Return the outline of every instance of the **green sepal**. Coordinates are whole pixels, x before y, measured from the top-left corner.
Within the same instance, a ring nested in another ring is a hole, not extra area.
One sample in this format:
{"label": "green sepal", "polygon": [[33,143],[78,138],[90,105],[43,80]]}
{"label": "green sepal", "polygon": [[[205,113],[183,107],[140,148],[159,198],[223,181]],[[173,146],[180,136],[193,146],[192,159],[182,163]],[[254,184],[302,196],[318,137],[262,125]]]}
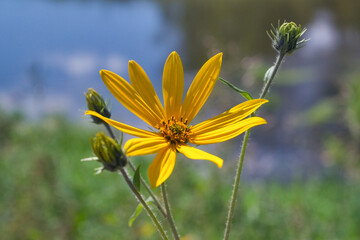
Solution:
{"label": "green sepal", "polygon": [[247,92],[244,90],[238,88],[229,82],[224,79],[220,77],[219,76],[219,80],[230,87],[231,88],[242,95],[244,98],[248,100],[252,100],[253,99],[251,95]]}
{"label": "green sepal", "polygon": [[119,146],[122,147],[123,143],[123,132],[120,132]]}
{"label": "green sepal", "polygon": [[133,183],[137,191],[140,193],[140,171],[141,163],[137,168],[134,174],[133,179]]}
{"label": "green sepal", "polygon": [[[139,203],[134,212],[130,217],[128,224],[129,227],[132,227],[133,223],[141,213],[143,209],[143,205],[140,203]],[[146,201],[147,204],[152,204],[154,203],[152,197],[149,197]]]}

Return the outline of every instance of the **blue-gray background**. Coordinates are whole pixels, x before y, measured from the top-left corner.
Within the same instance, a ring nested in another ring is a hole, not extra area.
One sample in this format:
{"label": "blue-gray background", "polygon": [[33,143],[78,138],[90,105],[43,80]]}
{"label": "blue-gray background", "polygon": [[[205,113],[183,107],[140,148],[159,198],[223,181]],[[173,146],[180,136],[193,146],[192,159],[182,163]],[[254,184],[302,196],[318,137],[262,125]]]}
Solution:
{"label": "blue-gray background", "polygon": [[[267,158],[263,154],[257,157],[263,166],[268,166],[273,157],[287,165],[295,160],[294,164],[310,164],[317,167],[316,161],[322,153],[316,129],[306,127],[313,115],[311,111],[307,116],[308,110],[327,99],[341,96],[341,86],[351,72],[356,70],[360,58],[359,19],[356,13],[358,1],[291,1],[270,3],[259,1],[120,1],[17,1],[3,0],[0,4],[0,28],[1,32],[0,47],[0,95],[1,107],[6,110],[21,110],[31,120],[37,120],[50,113],[62,113],[76,121],[84,121],[82,112],[86,109],[83,94],[87,88],[94,88],[111,101],[114,118],[126,122],[132,122],[138,126],[147,127],[122,107],[105,88],[97,72],[104,67],[128,79],[127,62],[132,59],[138,62],[148,74],[161,98],[162,67],[170,51],[176,50],[182,58],[186,74],[185,81],[188,86],[196,72],[209,57],[220,51],[225,52],[221,76],[257,96],[260,87],[262,75],[274,60],[275,55],[265,31],[269,29],[271,23],[276,25],[278,20],[293,20],[309,29],[304,37],[311,39],[303,49],[288,57],[269,96],[274,107],[267,114],[268,125],[258,141],[264,141],[263,151],[272,152]],[[217,114],[243,100],[218,83],[209,102],[198,121]],[[339,107],[331,102],[319,108],[326,108],[324,115]],[[286,174],[290,169],[284,169]],[[325,135],[327,130],[320,133]]]}
{"label": "blue-gray background", "polygon": [[[150,1],[122,0],[1,0],[0,5],[0,107],[3,116],[19,111],[25,122],[12,129],[9,121],[2,121],[0,139],[4,160],[2,185],[8,189],[19,178],[11,175],[12,163],[29,157],[28,164],[51,156],[42,153],[48,148],[43,139],[38,140],[39,158],[32,156],[33,148],[24,151],[20,141],[31,141],[24,137],[35,123],[42,125],[50,135],[45,138],[46,142],[65,136],[52,136],[45,119],[50,115],[57,114],[65,116],[70,125],[88,126],[95,133],[89,120],[83,116],[86,106],[83,93],[89,88],[94,88],[110,101],[114,119],[143,128],[148,127],[119,104],[103,84],[98,73],[100,69],[108,69],[128,79],[127,62],[134,59],[145,69],[162,100],[161,88],[163,65],[168,55],[174,50],[178,52],[184,64],[186,87],[190,84],[197,71],[208,58],[219,52],[224,52],[221,76],[241,88],[249,91],[254,97],[258,96],[264,74],[274,61],[276,56],[266,32],[280,20],[294,21],[309,29],[304,36],[310,39],[303,48],[287,57],[268,95],[270,101],[258,113],[268,121],[267,125],[254,128],[247,153],[243,177],[250,182],[262,182],[266,179],[274,179],[286,184],[288,180],[335,179],[337,183],[358,181],[360,173],[360,69],[360,0],[323,0],[289,1],[241,0],[209,1],[191,0],[172,1],[158,0]],[[217,83],[213,92],[194,122],[199,122],[220,113],[245,100],[222,83]],[[227,180],[231,184],[235,162],[240,150],[241,136],[233,140],[203,148],[225,159],[224,169],[215,174],[230,173]],[[58,144],[53,151],[72,162],[66,170],[69,178],[73,163],[85,155],[82,151],[73,159],[68,156],[71,146]],[[175,174],[181,172],[179,164],[187,164],[188,159],[180,158],[175,169]],[[204,175],[209,167],[203,161],[198,165]],[[9,190],[5,196],[10,204],[13,196]],[[73,146],[80,145],[81,138],[73,141]],[[316,239],[305,232],[304,239]],[[85,147],[90,153],[90,145]],[[58,157],[53,157],[55,164]]]}

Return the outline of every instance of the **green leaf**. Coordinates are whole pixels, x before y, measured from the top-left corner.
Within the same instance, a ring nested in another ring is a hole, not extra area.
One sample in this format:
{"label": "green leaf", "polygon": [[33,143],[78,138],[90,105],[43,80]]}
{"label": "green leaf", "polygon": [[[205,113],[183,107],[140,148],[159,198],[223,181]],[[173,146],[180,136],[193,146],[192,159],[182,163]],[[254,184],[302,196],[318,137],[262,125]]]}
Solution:
{"label": "green leaf", "polygon": [[274,68],[274,66],[273,66],[269,68],[266,72],[264,76],[264,81],[266,84],[269,80],[273,72]]}
{"label": "green leaf", "polygon": [[[130,228],[133,224],[133,223],[141,213],[143,209],[143,205],[140,203],[139,203],[134,212],[131,216],[128,223],[128,224]],[[154,202],[152,198],[153,197],[148,197],[146,201],[145,201],[148,205],[153,204],[154,204]]]}
{"label": "green leaf", "polygon": [[224,79],[220,77],[219,76],[219,80],[230,87],[231,88],[242,95],[245,99],[249,100],[253,99],[249,93],[244,90],[238,88]]}
{"label": "green leaf", "polygon": [[137,168],[134,174],[133,179],[133,183],[137,191],[140,193],[140,171],[141,163]]}
{"label": "green leaf", "polygon": [[143,208],[142,204],[139,203],[138,206],[137,206],[135,211],[131,216],[128,223],[129,227],[131,227],[133,223],[140,214],[142,212]]}

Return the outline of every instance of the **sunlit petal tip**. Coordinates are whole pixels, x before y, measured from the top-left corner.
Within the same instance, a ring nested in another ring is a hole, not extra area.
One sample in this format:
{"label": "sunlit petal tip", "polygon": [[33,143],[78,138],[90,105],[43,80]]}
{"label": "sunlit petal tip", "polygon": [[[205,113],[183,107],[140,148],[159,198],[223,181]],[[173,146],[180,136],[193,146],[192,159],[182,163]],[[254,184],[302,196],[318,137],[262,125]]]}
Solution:
{"label": "sunlit petal tip", "polygon": [[136,65],[134,66],[139,65],[138,63],[133,60],[129,60],[128,65],[130,66],[128,67],[132,66]]}
{"label": "sunlit petal tip", "polygon": [[170,52],[172,53],[168,56],[174,56],[175,55],[179,56],[177,52],[176,51],[172,51],[174,52]]}
{"label": "sunlit petal tip", "polygon": [[217,156],[217,160],[212,162],[216,165],[217,165],[218,168],[222,168],[223,164],[223,159],[222,159],[218,157]]}
{"label": "sunlit petal tip", "polygon": [[99,72],[99,73],[101,77],[105,74],[107,74],[105,73],[109,70],[101,69]]}
{"label": "sunlit petal tip", "polygon": [[175,62],[175,64],[179,64],[181,63],[182,65],[181,60],[181,59],[179,55],[176,51],[173,51],[168,57],[167,61],[171,60]]}
{"label": "sunlit petal tip", "polygon": [[114,77],[111,75],[118,75],[108,70],[103,69],[101,70],[100,71],[100,75],[102,79],[104,82],[108,82],[109,80],[110,79]]}
{"label": "sunlit petal tip", "polygon": [[142,70],[141,66],[135,61],[133,60],[129,60],[128,65],[129,73],[132,71],[137,71]]}
{"label": "sunlit petal tip", "polygon": [[221,52],[215,55],[210,59],[214,60],[218,60],[221,64],[222,60],[223,53]]}
{"label": "sunlit petal tip", "polygon": [[105,72],[108,72],[108,70],[102,69],[99,71],[99,73],[101,76],[107,73]]}
{"label": "sunlit petal tip", "polygon": [[261,105],[269,102],[269,100],[265,99],[258,99],[261,100]]}
{"label": "sunlit petal tip", "polygon": [[84,115],[94,115],[92,114],[97,113],[91,110],[86,110],[88,111],[85,111]]}
{"label": "sunlit petal tip", "polygon": [[[253,110],[255,111],[256,110],[262,105],[269,102],[267,99],[251,99],[253,100],[249,100],[245,102],[244,103],[244,104],[249,103],[248,105],[244,106],[244,109],[249,109],[254,108]],[[256,108],[253,107],[257,106],[256,107]]]}
{"label": "sunlit petal tip", "polygon": [[269,102],[269,100],[265,99],[260,99],[258,100],[262,100],[262,104]]}

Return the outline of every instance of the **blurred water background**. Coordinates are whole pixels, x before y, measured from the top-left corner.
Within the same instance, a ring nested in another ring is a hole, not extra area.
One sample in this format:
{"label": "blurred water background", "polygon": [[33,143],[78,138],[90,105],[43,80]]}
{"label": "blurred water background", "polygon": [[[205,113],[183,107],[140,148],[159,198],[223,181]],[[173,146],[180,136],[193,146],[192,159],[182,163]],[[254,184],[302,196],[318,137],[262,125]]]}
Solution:
{"label": "blurred water background", "polygon": [[[131,58],[142,66],[152,81],[161,99],[162,69],[167,56],[174,50],[182,57],[185,73],[185,87],[189,85],[198,70],[205,61],[217,52],[224,52],[221,76],[256,97],[262,84],[263,75],[273,62],[276,55],[265,32],[280,20],[295,21],[308,29],[304,37],[311,39],[304,48],[287,57],[269,94],[270,103],[261,109],[260,113],[269,123],[254,129],[248,149],[243,178],[250,184],[264,183],[266,179],[286,185],[300,181],[321,181],[319,185],[314,184],[291,188],[289,196],[282,197],[281,187],[246,187],[250,193],[242,199],[246,204],[235,224],[259,227],[263,233],[245,235],[245,230],[234,236],[246,236],[250,239],[261,239],[261,235],[276,239],[357,239],[360,210],[359,204],[352,200],[360,197],[358,188],[360,168],[360,14],[360,0],[275,1],[251,0],[202,1],[196,0],[167,1],[95,0],[1,0],[0,7],[0,110],[2,108],[0,142],[2,172],[1,185],[3,194],[0,209],[5,209],[0,218],[1,229],[13,239],[79,239],[102,233],[106,229],[111,232],[97,239],[124,239],[117,230],[109,230],[120,224],[118,218],[127,219],[127,214],[119,214],[122,210],[105,214],[107,208],[94,192],[98,190],[85,186],[92,183],[91,167],[76,162],[81,158],[91,155],[88,139],[96,130],[83,115],[86,106],[83,93],[89,88],[94,88],[111,102],[114,119],[147,129],[146,125],[121,106],[105,87],[98,73],[100,69],[108,69],[128,79],[127,63]],[[231,187],[234,164],[240,150],[241,136],[233,140],[210,147],[209,151],[226,159],[223,172],[210,168],[211,175],[207,176],[207,166],[195,165],[204,181],[215,174]],[[213,93],[194,122],[198,122],[220,113],[245,100],[226,86],[218,82]],[[181,173],[193,179],[196,172],[180,169],[194,163],[182,158],[177,164],[174,179],[187,182],[180,189],[194,189],[211,199],[214,190],[205,191],[206,185],[184,180]],[[286,233],[274,229],[284,223],[262,215],[262,211],[270,214],[281,210],[283,202],[289,203],[288,216],[294,223]],[[52,204],[46,216],[28,215],[28,220],[35,223],[19,233],[18,229],[27,214],[37,208],[38,197],[32,196],[34,190],[44,204]],[[313,220],[308,214],[332,196],[333,200],[322,212],[326,217]],[[137,226],[143,236],[157,238],[144,218]],[[229,194],[227,191],[217,200],[206,206],[216,205],[225,213]],[[209,230],[208,235],[189,235],[189,239],[211,239],[198,236],[221,236],[222,225]],[[36,184],[46,182],[43,190],[35,190],[21,183],[31,177]],[[320,202],[304,211],[309,200],[298,203],[287,200],[314,197]],[[118,186],[112,186],[105,193],[115,205],[118,194]],[[88,219],[100,216],[102,225],[98,228]],[[341,216],[335,217],[348,205],[347,222]],[[92,212],[94,201],[103,206],[101,212]],[[340,220],[345,223],[339,227],[339,233],[330,231]],[[268,208],[262,194],[274,197]],[[175,208],[183,203],[180,196],[174,203]],[[65,162],[62,170],[58,170],[59,159]],[[38,229],[49,218],[46,230]],[[190,216],[177,213],[180,218],[190,220]],[[59,188],[55,197],[50,195],[53,188]],[[301,236],[295,232],[308,226]],[[115,177],[105,176],[103,182]],[[121,230],[130,234],[134,229]],[[319,194],[320,189],[327,189],[324,194]],[[19,174],[17,166],[24,166]],[[345,194],[350,200],[344,204]],[[188,225],[199,226],[199,221]],[[139,235],[132,235],[132,239],[137,239]],[[261,202],[254,207],[254,201]],[[277,237],[280,233],[287,237]],[[341,191],[343,185],[349,186]],[[325,225],[317,226],[320,221]],[[13,206],[20,206],[16,211]]]}

